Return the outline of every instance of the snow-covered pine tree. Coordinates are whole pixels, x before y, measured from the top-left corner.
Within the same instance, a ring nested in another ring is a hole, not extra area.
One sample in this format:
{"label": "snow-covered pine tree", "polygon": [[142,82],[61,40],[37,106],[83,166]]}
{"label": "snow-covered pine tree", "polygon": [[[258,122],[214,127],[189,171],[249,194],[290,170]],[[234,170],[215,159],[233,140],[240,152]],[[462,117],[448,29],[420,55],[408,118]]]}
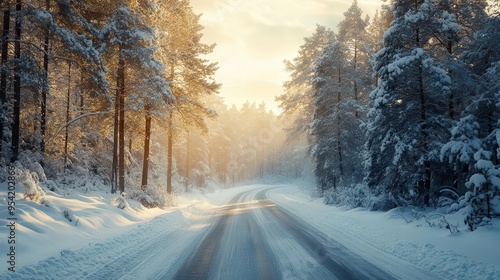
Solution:
{"label": "snow-covered pine tree", "polygon": [[344,155],[343,147],[345,143],[342,136],[342,125],[344,116],[341,105],[348,89],[348,84],[345,80],[348,63],[346,56],[346,51],[341,43],[337,41],[331,41],[324,49],[323,53],[317,60],[313,71],[314,75],[311,83],[313,88],[312,93],[314,104],[314,115],[311,128],[311,134],[313,138],[313,155],[315,159],[315,172],[317,180],[317,184],[319,192],[323,196],[325,191],[331,188],[337,188],[344,171],[343,155]]}
{"label": "snow-covered pine tree", "polygon": [[344,14],[344,19],[338,24],[338,39],[343,45],[346,50],[347,59],[350,61],[347,78],[350,80],[347,82],[352,84],[353,100],[352,104],[358,108],[354,117],[359,118],[359,110],[363,111],[363,99],[365,102],[368,98],[367,93],[369,92],[371,84],[371,69],[369,63],[370,54],[369,37],[366,29],[368,25],[368,19],[363,19],[362,16],[363,12],[358,6],[357,0],[354,0],[352,5]]}
{"label": "snow-covered pine tree", "polygon": [[464,208],[466,212],[465,222],[471,230],[475,230],[478,226],[488,224],[493,216],[498,214],[495,206],[500,204],[499,193],[500,157],[499,159],[500,129],[500,84],[498,77],[500,70],[500,49],[498,45],[500,38],[500,17],[494,13],[490,16],[485,16],[484,9],[485,5],[484,1],[474,1],[475,6],[464,11],[475,11],[476,18],[466,19],[477,23],[476,27],[482,27],[472,36],[473,40],[469,42],[461,60],[472,68],[469,74],[474,80],[474,88],[467,98],[464,98],[466,105],[461,112],[461,119],[452,130],[452,138],[442,149],[442,157],[449,160],[450,165],[455,168],[456,174],[461,174],[455,182],[455,186],[461,196],[458,203],[453,205],[449,210],[454,211]]}
{"label": "snow-covered pine tree", "polygon": [[473,116],[469,115],[469,116],[464,117],[459,121],[457,123],[451,131],[451,140],[445,144],[443,146],[441,150],[441,160],[448,163],[450,168],[458,175],[453,178],[452,186],[457,193],[465,193],[465,182],[470,176],[474,166],[474,154],[480,150],[482,146],[482,141],[478,137],[479,124],[475,120]]}
{"label": "snow-covered pine tree", "polygon": [[[474,154],[474,160],[469,160],[469,165],[474,164],[474,168],[469,169],[470,176],[465,184],[467,188],[465,194],[460,199],[459,203],[451,206],[450,211],[455,211],[464,207],[466,214],[464,221],[468,226],[470,230],[474,230],[478,227],[491,223],[491,218],[500,214],[498,208],[500,204],[500,83],[498,77],[500,73],[500,49],[498,45],[499,35],[500,17],[494,13],[490,18],[485,20],[483,29],[477,32],[469,50],[464,55],[466,61],[474,61],[473,68],[478,84],[474,99],[464,112],[467,117],[476,120],[476,135],[475,142],[479,143],[481,149]],[[468,142],[473,137],[468,137]]]}
{"label": "snow-covered pine tree", "polygon": [[341,135],[343,139],[343,164],[344,168],[343,175],[344,188],[362,182],[363,174],[363,169],[358,166],[362,162],[364,155],[365,132],[362,126],[366,120],[368,96],[373,85],[372,78],[372,71],[370,63],[371,49],[369,36],[367,32],[368,18],[364,19],[362,17],[363,12],[358,6],[356,0],[344,15],[346,17],[339,24],[338,40],[345,52],[343,52],[347,61],[343,82],[346,86],[340,106],[342,117]]}
{"label": "snow-covered pine tree", "polygon": [[[174,100],[163,72],[165,66],[155,58],[155,49],[153,43],[154,33],[150,26],[145,22],[144,16],[135,10],[125,6],[116,8],[108,19],[107,24],[102,31],[101,38],[108,38],[109,46],[108,51],[114,52],[118,58],[118,65],[117,69],[118,75],[119,94],[117,94],[118,110],[118,182],[120,192],[124,192],[125,184],[125,111],[141,111],[146,108],[146,126],[150,129],[150,118],[152,114],[162,112],[152,110],[163,108]],[[127,71],[133,71],[137,74],[126,79]],[[146,131],[146,143],[148,135],[150,131]]]}
{"label": "snow-covered pine tree", "polygon": [[[23,26],[20,40],[11,40],[14,44],[19,43],[22,49],[21,58],[5,61],[11,64],[9,68],[12,72],[14,64],[18,64],[15,72],[19,74],[21,83],[20,128],[19,140],[21,143],[19,152],[35,153],[29,161],[37,161],[43,164],[49,157],[57,158],[62,146],[57,138],[68,122],[58,115],[58,106],[50,103],[57,97],[51,95],[49,90],[55,88],[54,84],[59,84],[58,78],[66,75],[65,70],[59,66],[69,61],[82,73],[88,75],[95,99],[107,101],[107,82],[104,75],[105,71],[96,42],[87,29],[81,29],[78,23],[68,24],[67,17],[74,11],[69,3],[57,1],[26,1],[19,13],[15,13],[21,18]],[[6,1],[1,4],[2,10],[12,8],[14,1]],[[44,155],[45,145],[49,145],[50,152]],[[50,170],[53,162],[49,162],[45,167]],[[60,12],[66,4],[68,9],[63,10],[68,13]],[[5,80],[4,87],[11,81]]]}
{"label": "snow-covered pine tree", "polygon": [[218,95],[213,95],[207,98],[207,102],[210,107],[215,109],[218,115],[218,119],[210,120],[209,124],[208,155],[208,164],[212,177],[215,181],[225,185],[229,182],[230,172],[231,171],[229,167],[231,157],[236,151],[232,147],[234,144],[232,139],[236,138],[235,127],[228,124],[228,122],[237,117],[235,115],[230,115],[228,108],[224,105],[222,97]]}
{"label": "snow-covered pine tree", "polygon": [[476,94],[472,96],[464,113],[467,114],[472,114],[480,125],[479,132],[479,137],[482,138],[492,133],[496,124],[498,113],[496,103],[498,100],[495,95],[498,90],[498,78],[494,76],[498,73],[498,63],[500,60],[500,47],[498,43],[500,39],[500,17],[493,16],[486,19],[484,23],[484,28],[477,32],[469,49],[465,52],[464,57],[465,62],[472,66],[472,72],[477,83],[477,86],[475,90]]}
{"label": "snow-covered pine tree", "polygon": [[389,195],[393,200],[387,200],[377,207],[392,207],[396,203],[429,204],[430,200],[432,172],[431,167],[432,161],[437,159],[439,144],[447,137],[445,116],[451,81],[449,75],[442,65],[435,61],[435,56],[432,46],[432,40],[443,31],[443,24],[446,22],[447,32],[459,32],[458,26],[451,17],[443,18],[443,13],[435,5],[433,0],[401,0],[393,2],[394,19],[384,38],[384,47],[376,56],[376,73],[380,78],[379,85],[370,95],[371,110],[369,114],[367,150],[369,155],[366,164],[368,170],[367,183],[381,195]]}
{"label": "snow-covered pine tree", "polygon": [[362,12],[355,1],[345,14],[345,18],[339,25],[339,34],[336,39],[328,43],[320,57],[316,61],[312,83],[312,94],[314,109],[314,114],[311,126],[312,143],[314,144],[313,153],[316,163],[315,170],[319,192],[322,196],[325,190],[334,189],[324,196],[327,203],[335,203],[339,202],[340,197],[344,197],[347,190],[363,180],[363,169],[358,167],[363,158],[364,133],[360,125],[365,121],[366,113],[364,102],[367,98],[367,94],[372,82],[369,68],[369,54],[368,35],[366,31],[367,21],[362,19]]}
{"label": "snow-covered pine tree", "polygon": [[[105,130],[104,126],[94,124],[110,111],[112,99],[109,94],[109,83],[105,76],[107,71],[101,47],[101,42],[98,37],[100,22],[90,15],[96,14],[95,2],[71,2],[54,0],[56,1],[45,1],[45,10],[34,13],[42,29],[44,36],[44,45],[43,68],[47,77],[48,89],[42,88],[40,92],[40,149],[43,153],[45,148],[46,171],[48,175],[53,176],[61,171],[69,174],[78,169],[79,174],[106,178],[109,173],[103,168],[99,168],[99,163],[105,156],[89,148],[95,145],[95,141],[105,147],[107,141],[100,141],[96,138],[101,129]],[[87,5],[93,6],[91,11]]]}
{"label": "snow-covered pine tree", "polygon": [[472,232],[478,227],[491,224],[491,219],[500,213],[498,210],[498,205],[500,202],[500,165],[494,165],[491,160],[492,152],[481,150],[474,155],[476,173],[471,176],[466,184],[468,190],[458,203],[451,206],[450,210],[453,211],[463,208],[465,212],[464,222]]}
{"label": "snow-covered pine tree", "polygon": [[334,33],[330,29],[318,24],[314,33],[309,37],[304,38],[304,43],[300,48],[298,52],[298,56],[291,61],[284,61],[286,71],[289,72],[290,80],[285,82],[283,86],[285,93],[277,97],[276,101],[280,103],[280,107],[282,110],[282,116],[293,120],[292,126],[287,129],[290,139],[298,138],[302,135],[310,135],[310,125],[313,120],[314,109],[313,105],[311,80],[313,75],[312,70],[317,59],[322,53],[324,48],[334,37]]}
{"label": "snow-covered pine tree", "polygon": [[166,75],[171,84],[172,92],[177,101],[167,116],[168,141],[167,148],[168,157],[167,176],[167,189],[170,194],[172,190],[172,174],[173,140],[183,130],[179,127],[193,126],[205,133],[207,130],[206,119],[216,117],[216,112],[206,107],[203,101],[204,96],[217,93],[220,86],[213,77],[217,68],[217,63],[213,63],[202,57],[212,52],[216,45],[208,45],[201,42],[203,26],[199,23],[200,15],[195,14],[188,0],[169,0],[165,1],[153,1],[152,4],[158,13],[152,14],[148,20],[158,26],[157,34],[158,38],[158,57],[166,63]]}
{"label": "snow-covered pine tree", "polygon": [[366,28],[370,50],[371,55],[375,54],[383,48],[383,39],[385,31],[389,28],[393,18],[393,14],[388,5],[382,5],[380,12],[378,9]]}

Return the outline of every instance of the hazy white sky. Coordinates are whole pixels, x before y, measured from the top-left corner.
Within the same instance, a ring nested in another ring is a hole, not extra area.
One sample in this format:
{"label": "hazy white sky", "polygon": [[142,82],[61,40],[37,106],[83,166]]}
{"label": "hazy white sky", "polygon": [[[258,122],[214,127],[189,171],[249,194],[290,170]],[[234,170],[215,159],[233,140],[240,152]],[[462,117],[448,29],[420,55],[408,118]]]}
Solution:
{"label": "hazy white sky", "polygon": [[[278,112],[275,96],[282,94],[282,84],[289,78],[284,69],[283,59],[291,60],[296,56],[299,46],[303,44],[303,38],[311,35],[318,24],[324,25],[336,31],[338,23],[343,19],[343,14],[352,4],[353,0],[191,0],[195,13],[202,13],[201,24],[205,26],[203,42],[211,44],[216,42],[217,46],[209,58],[212,62],[219,62],[219,69],[215,77],[218,82],[223,84],[220,92],[229,107],[233,104],[239,106],[247,101],[260,103],[264,101],[272,111]],[[381,0],[358,0],[358,4],[366,15],[372,16],[382,4]]]}

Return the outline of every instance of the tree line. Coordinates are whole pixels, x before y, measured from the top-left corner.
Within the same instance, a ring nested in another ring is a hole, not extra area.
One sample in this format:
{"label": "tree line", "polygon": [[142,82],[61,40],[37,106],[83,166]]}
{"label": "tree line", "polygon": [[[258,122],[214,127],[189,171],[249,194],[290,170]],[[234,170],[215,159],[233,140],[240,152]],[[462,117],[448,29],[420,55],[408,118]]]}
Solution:
{"label": "tree line", "polygon": [[465,222],[472,231],[478,226],[490,223],[492,218],[499,215],[500,195],[500,75],[499,71],[500,59],[500,16],[497,3],[490,5],[484,0],[462,1],[436,0],[393,0],[379,10],[372,19],[366,18],[355,0],[334,32],[323,26],[318,26],[314,34],[306,39],[295,59],[285,63],[291,79],[284,84],[285,93],[277,98],[285,116],[294,117],[295,121],[289,128],[289,137],[307,135],[308,148],[314,159],[318,191],[327,202],[369,207],[373,209],[388,209],[398,206],[446,206],[452,211],[465,210]]}
{"label": "tree line", "polygon": [[[291,145],[281,148],[284,136],[279,119],[264,104],[246,103],[240,108],[225,106],[222,98],[216,94],[221,86],[213,78],[218,66],[205,58],[216,46],[202,43],[203,27],[199,22],[201,15],[195,13],[187,0],[123,1],[108,1],[24,0],[20,1],[4,1],[0,4],[2,29],[0,90],[1,94],[1,141],[0,166],[5,167],[12,162],[23,172],[33,173],[45,188],[58,191],[54,184],[62,188],[73,188],[87,191],[102,185],[109,186],[110,191],[139,201],[149,207],[165,206],[174,203],[171,195],[197,188],[208,188],[212,186],[231,186],[256,178],[264,178],[273,175],[300,177],[304,164],[289,159],[299,158]],[[6,177],[0,170],[0,182]]]}
{"label": "tree line", "polygon": [[[152,132],[162,129],[168,131],[169,172],[171,172],[172,143],[179,128],[191,126],[206,130],[207,119],[215,117],[216,113],[207,107],[201,99],[217,92],[220,85],[212,78],[218,66],[202,57],[212,52],[214,46],[201,43],[202,27],[188,0],[129,1],[115,1],[15,0],[0,3],[2,21],[0,91],[1,103],[0,120],[1,142],[0,165],[17,162],[34,171],[33,165],[39,165],[49,177],[62,173],[98,175],[107,179],[112,186],[112,192],[124,193],[127,180],[127,168],[131,161],[132,146],[141,138],[142,164],[141,189],[147,189]],[[167,191],[172,192],[170,180]]]}

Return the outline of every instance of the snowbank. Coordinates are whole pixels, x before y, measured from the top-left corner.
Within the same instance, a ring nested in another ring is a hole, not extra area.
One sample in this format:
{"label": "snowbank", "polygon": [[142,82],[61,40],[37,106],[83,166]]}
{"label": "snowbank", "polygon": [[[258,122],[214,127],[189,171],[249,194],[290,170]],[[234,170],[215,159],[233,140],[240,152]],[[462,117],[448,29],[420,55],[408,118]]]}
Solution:
{"label": "snowbank", "polygon": [[[150,220],[156,216],[166,213],[166,210],[145,208],[135,201],[127,201],[130,206],[123,209],[118,208],[113,202],[119,196],[96,192],[88,195],[78,194],[66,196],[62,196],[50,191],[44,192],[43,201],[39,202],[24,198],[23,190],[18,189],[15,198],[16,208],[15,212],[16,222],[16,241],[17,259],[16,268],[35,264],[41,260],[61,253],[63,249],[79,249],[91,242],[97,242],[126,231],[139,224]],[[7,216],[8,218],[6,184],[0,184],[0,224],[7,224]],[[5,244],[9,229],[3,225],[0,229],[1,244]],[[5,265],[2,260],[2,273]]]}
{"label": "snowbank", "polygon": [[[81,250],[89,255],[96,254],[102,254],[102,248],[96,248],[95,244],[106,244],[115,240],[129,241],[130,235],[144,225],[152,229],[142,238],[149,238],[155,234],[175,230],[181,227],[185,227],[199,220],[200,216],[207,215],[225,203],[244,188],[235,188],[227,190],[221,190],[214,188],[207,190],[194,190],[190,193],[182,195],[176,197],[177,206],[163,209],[157,208],[146,208],[136,201],[131,199],[126,199],[116,194],[110,194],[104,191],[92,190],[85,194],[79,193],[74,189],[58,190],[68,194],[63,196],[46,189],[43,193],[43,200],[32,201],[24,197],[25,190],[18,183],[15,201],[16,205],[15,216],[17,218],[15,235],[16,243],[16,271],[24,267],[36,265],[41,261],[64,255],[70,256],[75,250]],[[0,183],[0,223],[4,225],[8,224],[8,204],[7,183]],[[5,245],[9,234],[9,227],[1,226],[0,231],[0,244]],[[6,262],[8,257],[4,254],[1,258],[0,275],[7,271]],[[115,257],[110,250],[108,258]],[[38,190],[39,186],[33,182],[33,186]],[[49,274],[50,268],[46,268]]]}

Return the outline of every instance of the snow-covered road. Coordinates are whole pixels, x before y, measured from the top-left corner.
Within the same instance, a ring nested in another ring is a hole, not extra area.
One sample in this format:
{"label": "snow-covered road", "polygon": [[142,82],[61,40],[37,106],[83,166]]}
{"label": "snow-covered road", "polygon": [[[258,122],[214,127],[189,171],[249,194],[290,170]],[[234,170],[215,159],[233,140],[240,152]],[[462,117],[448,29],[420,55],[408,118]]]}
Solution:
{"label": "snow-covered road", "polygon": [[392,279],[392,276],[364,260],[336,242],[332,242],[321,233],[296,216],[282,209],[266,197],[269,189],[265,188],[240,193],[218,212],[219,219],[214,224],[199,246],[176,274],[174,279],[332,279]]}
{"label": "snow-covered road", "polygon": [[[208,202],[199,200],[166,213],[119,234],[74,250],[62,250],[58,255],[44,259],[37,263],[24,266],[14,273],[0,274],[0,279],[438,279],[446,275],[462,275],[468,277],[463,279],[493,279],[497,272],[497,267],[469,260],[455,253],[446,252],[427,244],[411,243],[411,248],[401,247],[406,243],[402,240],[378,234],[374,227],[355,219],[351,220],[333,208],[303,200],[304,194],[294,186],[275,186],[257,185],[230,189],[208,194]],[[454,269],[455,265],[462,268],[469,266],[482,269],[482,275]],[[447,256],[453,257],[443,268],[435,265]]]}
{"label": "snow-covered road", "polygon": [[[263,187],[239,193],[217,213],[218,219],[209,230],[197,248],[175,274],[173,279],[393,279],[407,277],[411,271],[413,279],[435,279],[437,278],[400,261],[399,265],[407,266],[407,269],[399,267],[399,271],[406,270],[405,275],[395,275],[369,262],[361,255],[354,253],[341,244],[291,212],[284,209],[268,198],[270,193],[275,187]],[[367,248],[366,252],[373,254],[376,248]],[[172,275],[168,274],[163,278],[171,279]]]}

